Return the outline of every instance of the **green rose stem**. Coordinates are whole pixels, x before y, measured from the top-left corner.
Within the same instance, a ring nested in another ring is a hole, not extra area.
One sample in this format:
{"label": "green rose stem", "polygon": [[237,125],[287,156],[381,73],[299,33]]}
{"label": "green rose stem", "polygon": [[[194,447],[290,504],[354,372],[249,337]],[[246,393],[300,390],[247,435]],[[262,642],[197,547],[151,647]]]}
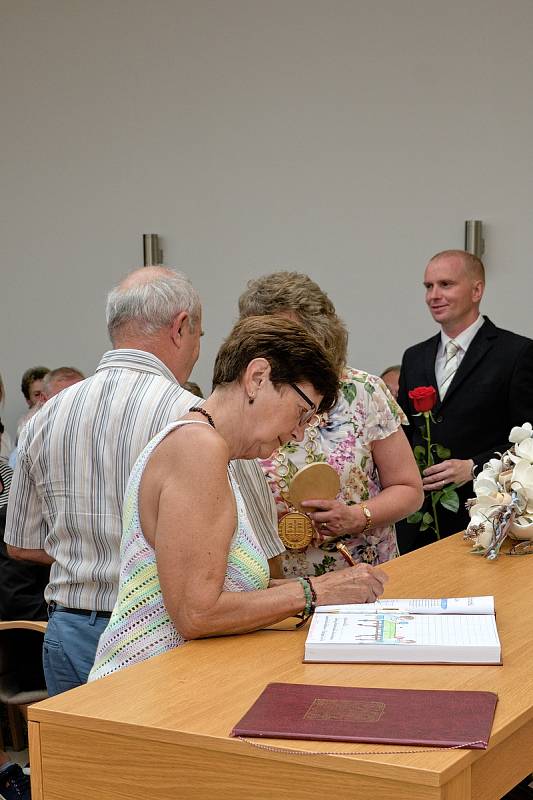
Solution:
{"label": "green rose stem", "polygon": [[[423,412],[426,421],[427,461],[427,465],[431,467],[434,463],[431,447],[431,437],[430,416],[430,412],[428,411]],[[432,490],[430,493],[433,516],[434,529],[437,539],[440,540],[440,533],[436,507],[437,503],[434,492]]]}

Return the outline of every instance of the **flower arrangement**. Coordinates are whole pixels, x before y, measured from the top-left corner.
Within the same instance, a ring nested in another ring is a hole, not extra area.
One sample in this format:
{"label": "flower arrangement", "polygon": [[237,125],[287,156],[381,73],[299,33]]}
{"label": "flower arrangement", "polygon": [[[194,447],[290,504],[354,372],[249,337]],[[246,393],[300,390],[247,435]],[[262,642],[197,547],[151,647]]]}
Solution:
{"label": "flower arrangement", "polygon": [[[421,386],[409,391],[408,395],[418,416],[424,416],[424,423],[420,429],[425,445],[418,445],[414,447],[413,453],[421,474],[429,467],[435,465],[435,458],[443,460],[448,459],[451,454],[449,449],[432,441],[431,423],[436,423],[431,411],[437,403],[437,392],[433,386]],[[420,532],[428,530],[433,531],[437,539],[440,539],[440,534],[437,507],[439,505],[453,512],[457,512],[460,504],[459,497],[456,491],[456,484],[451,483],[438,491],[428,492],[421,509],[407,517],[407,523],[420,524]]]}
{"label": "flower arrangement", "polygon": [[497,558],[502,544],[507,537],[517,541],[510,552],[514,554],[532,552],[533,546],[533,426],[528,421],[521,426],[512,428],[509,439],[513,446],[497,458],[490,459],[476,478],[473,485],[475,497],[468,502],[470,521],[464,535],[465,540],[472,544],[472,552],[482,555],[491,560]]}

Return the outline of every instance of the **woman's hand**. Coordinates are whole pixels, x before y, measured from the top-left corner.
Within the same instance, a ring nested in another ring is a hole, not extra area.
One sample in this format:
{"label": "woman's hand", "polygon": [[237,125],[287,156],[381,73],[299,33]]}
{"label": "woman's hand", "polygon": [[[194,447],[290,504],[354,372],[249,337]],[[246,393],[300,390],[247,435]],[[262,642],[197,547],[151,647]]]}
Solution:
{"label": "woman's hand", "polygon": [[365,527],[365,518],[362,511],[355,506],[348,506],[345,502],[338,500],[324,500],[312,499],[301,503],[312,520],[319,535],[323,536],[337,537],[347,534],[357,533]]}
{"label": "woman's hand", "polygon": [[317,605],[323,605],[373,602],[383,593],[385,584],[388,580],[388,576],[382,569],[373,567],[367,564],[359,564],[355,566],[327,573],[312,579],[312,583],[317,595]]}

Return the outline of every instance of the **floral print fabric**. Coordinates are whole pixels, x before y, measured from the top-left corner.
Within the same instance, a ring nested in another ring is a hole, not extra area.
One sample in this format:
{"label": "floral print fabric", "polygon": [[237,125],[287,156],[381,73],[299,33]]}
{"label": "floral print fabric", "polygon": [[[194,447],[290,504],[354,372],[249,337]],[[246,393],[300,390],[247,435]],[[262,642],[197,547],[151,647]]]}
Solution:
{"label": "floral print fabric", "polygon": [[[407,422],[405,415],[380,378],[347,366],[341,376],[338,402],[330,412],[321,416],[317,425],[310,424],[302,442],[289,442],[261,463],[275,497],[279,519],[292,508],[281,492],[279,484],[280,478],[288,483],[298,470],[307,464],[320,461],[329,463],[340,475],[341,491],[338,497],[351,506],[375,496],[381,491],[378,473],[372,457],[372,442],[386,438]],[[332,542],[316,535],[311,545],[303,552],[287,551],[282,555],[284,576],[289,577],[303,575],[319,575],[332,570],[346,567],[346,563],[335,547],[336,539]],[[390,560],[398,555],[394,524],[369,530],[364,534],[347,534],[341,539],[356,561],[375,565]]]}

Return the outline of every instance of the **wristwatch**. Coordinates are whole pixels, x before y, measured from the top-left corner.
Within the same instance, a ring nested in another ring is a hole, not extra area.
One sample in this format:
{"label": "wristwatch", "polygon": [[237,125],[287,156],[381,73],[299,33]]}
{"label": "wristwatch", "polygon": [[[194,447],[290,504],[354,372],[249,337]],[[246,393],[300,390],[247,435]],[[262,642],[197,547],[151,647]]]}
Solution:
{"label": "wristwatch", "polygon": [[372,523],[372,515],[370,509],[364,503],[360,503],[359,505],[365,517],[365,525],[361,532],[364,533],[371,527]]}

